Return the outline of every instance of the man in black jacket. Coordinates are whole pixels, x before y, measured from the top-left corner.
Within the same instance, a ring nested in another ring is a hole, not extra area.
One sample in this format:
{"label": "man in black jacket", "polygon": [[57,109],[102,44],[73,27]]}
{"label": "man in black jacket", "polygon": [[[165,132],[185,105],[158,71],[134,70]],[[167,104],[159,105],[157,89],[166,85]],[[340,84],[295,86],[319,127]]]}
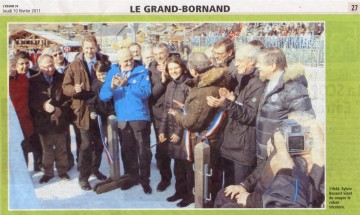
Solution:
{"label": "man in black jacket", "polygon": [[267,143],[270,138],[275,132],[283,120],[288,118],[288,113],[296,111],[304,111],[315,116],[315,115],[307,89],[307,81],[305,75],[305,68],[300,64],[293,64],[287,68],[286,56],[280,48],[275,47],[263,49],[260,53],[257,59],[257,67],[260,72],[260,79],[267,83],[260,102],[256,122],[256,148],[257,152],[256,167],[250,175],[242,182],[240,187],[236,190],[233,190],[234,193],[239,193],[245,191],[252,192],[259,178],[267,160],[267,152],[266,154]]}
{"label": "man in black jacket", "polygon": [[62,93],[62,84],[64,76],[56,71],[55,69],[53,57],[45,54],[39,57],[38,61],[39,67],[41,72],[30,78],[29,93],[29,104],[30,108],[34,114],[34,121],[35,129],[39,135],[43,150],[43,161],[44,174],[39,183],[47,183],[50,179],[54,177],[53,166],[55,162],[58,175],[61,179],[68,180],[69,178],[66,172],[68,165],[66,149],[66,138],[65,134],[68,123],[66,119],[68,108],[65,97]]}
{"label": "man in black jacket", "polygon": [[[155,61],[152,62],[149,67],[149,72],[152,88],[152,92],[151,96],[149,100],[151,111],[151,119],[155,130],[156,142],[159,143],[158,136],[159,138],[159,130],[164,109],[164,97],[168,82],[168,78],[165,70],[166,66],[169,56],[169,50],[168,46],[164,43],[157,43],[153,48],[153,50]],[[161,192],[165,190],[170,185],[172,176],[171,167],[171,159],[168,154],[167,145],[165,144],[158,144],[156,147],[156,152],[155,157],[157,161],[157,165],[161,176],[161,180],[157,187],[157,191]]]}
{"label": "man in black jacket", "polygon": [[[77,150],[77,158],[78,156],[78,150],[80,147],[81,140],[80,133],[79,129],[73,124],[71,119],[72,118],[68,117],[70,121],[69,126],[66,133],[66,144],[68,160],[68,170],[70,170],[74,165],[75,160],[73,155],[71,151],[71,144],[70,129],[70,125],[72,122],[75,135]],[[56,69],[59,73],[64,74],[65,70],[66,70],[70,63],[67,60],[64,55],[63,49],[58,46],[55,46],[50,48],[50,53],[51,55],[54,59],[54,64]],[[78,158],[75,159],[78,160]]]}
{"label": "man in black jacket", "polygon": [[223,132],[224,137],[220,148],[223,161],[223,170],[225,175],[224,187],[234,184],[238,184],[244,180],[253,170],[256,165],[256,134],[255,123],[260,99],[264,89],[265,85],[259,78],[259,72],[255,66],[257,56],[260,51],[258,47],[251,45],[246,45],[239,48],[236,53],[235,62],[238,74],[241,78],[233,93],[222,87],[219,91],[221,98],[207,97],[209,106],[220,106],[222,111],[226,111],[227,115],[227,122]]}

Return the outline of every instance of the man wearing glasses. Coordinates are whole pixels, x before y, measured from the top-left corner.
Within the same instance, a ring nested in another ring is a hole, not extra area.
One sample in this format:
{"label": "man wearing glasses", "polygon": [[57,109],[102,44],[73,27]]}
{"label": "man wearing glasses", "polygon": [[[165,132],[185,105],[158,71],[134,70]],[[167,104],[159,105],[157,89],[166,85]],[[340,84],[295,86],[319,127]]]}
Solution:
{"label": "man wearing glasses", "polygon": [[52,56],[54,59],[54,64],[56,69],[59,73],[63,74],[66,68],[69,64],[69,63],[65,57],[64,56],[63,50],[58,46],[54,46],[52,49]]}
{"label": "man wearing glasses", "polygon": [[238,81],[237,80],[237,69],[235,65],[235,59],[234,61],[235,56],[234,45],[233,41],[229,38],[226,37],[221,39],[214,43],[212,50],[212,58],[213,66],[216,67],[223,67],[228,68],[229,71],[233,79],[230,83],[230,90],[234,90],[237,85]]}
{"label": "man wearing glasses", "polygon": [[[49,48],[51,49],[49,54],[53,57],[54,63],[54,65],[56,69],[60,74],[64,74],[67,68],[70,63],[68,61],[64,56],[64,54],[63,49],[58,46],[56,46]],[[74,157],[71,151],[71,143],[70,130],[70,126],[69,126],[66,133],[66,145],[68,161],[68,165],[67,170],[70,170],[74,165]],[[80,131],[70,118],[69,117],[70,122],[69,122],[73,127],[75,134],[76,138],[77,154],[77,160],[78,162],[80,143],[81,145],[81,138]]]}

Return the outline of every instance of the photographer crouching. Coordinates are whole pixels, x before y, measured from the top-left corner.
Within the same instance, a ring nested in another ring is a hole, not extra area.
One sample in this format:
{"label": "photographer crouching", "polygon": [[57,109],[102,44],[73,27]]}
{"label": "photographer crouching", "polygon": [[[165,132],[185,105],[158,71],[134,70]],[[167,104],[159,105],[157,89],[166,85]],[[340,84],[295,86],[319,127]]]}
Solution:
{"label": "photographer crouching", "polygon": [[325,142],[321,124],[306,112],[297,111],[289,114],[289,119],[283,121],[282,125],[274,134],[267,144],[267,150],[268,158],[260,179],[257,183],[253,193],[249,193],[240,185],[231,185],[219,191],[215,203],[215,207],[222,208],[297,208],[320,207],[324,201],[324,194],[323,189],[325,161]]}

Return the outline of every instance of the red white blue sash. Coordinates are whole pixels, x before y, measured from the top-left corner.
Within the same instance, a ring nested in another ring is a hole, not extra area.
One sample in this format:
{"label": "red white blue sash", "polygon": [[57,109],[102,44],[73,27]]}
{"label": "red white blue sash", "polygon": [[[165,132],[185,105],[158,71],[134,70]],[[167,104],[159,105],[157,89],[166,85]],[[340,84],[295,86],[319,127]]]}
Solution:
{"label": "red white blue sash", "polygon": [[[222,111],[219,111],[211,122],[208,129],[207,130],[206,134],[203,136],[198,132],[194,133],[202,140],[205,140],[208,145],[209,143],[208,138],[216,134],[220,127],[222,123],[226,118],[226,112]],[[192,157],[191,136],[191,132],[189,132],[186,128],[184,131],[184,137],[186,152],[187,159],[188,161],[192,161],[191,157]],[[185,107],[184,110],[183,115],[187,115],[187,112]]]}

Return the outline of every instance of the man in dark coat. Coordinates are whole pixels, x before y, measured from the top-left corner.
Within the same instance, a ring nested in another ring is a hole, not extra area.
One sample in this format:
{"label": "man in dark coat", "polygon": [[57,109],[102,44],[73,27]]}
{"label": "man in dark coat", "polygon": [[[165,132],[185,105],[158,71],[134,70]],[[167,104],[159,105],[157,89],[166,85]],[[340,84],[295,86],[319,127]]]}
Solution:
{"label": "man in dark coat", "polygon": [[[231,77],[226,68],[213,68],[209,59],[205,54],[198,52],[194,52],[189,55],[188,67],[192,76],[195,78],[188,82],[187,83],[190,88],[188,96],[185,101],[186,115],[183,114],[172,109],[169,110],[169,114],[174,115],[176,123],[191,132],[190,139],[192,146],[203,140],[195,134],[197,132],[204,136],[208,130],[211,123],[214,119],[218,112],[219,108],[207,105],[206,97],[208,96],[219,97],[219,89],[222,87],[227,87],[230,81]],[[209,189],[213,198],[209,201],[207,203],[206,207],[212,207],[214,202],[215,196],[222,186],[221,158],[220,153],[219,133],[217,132],[207,138],[210,146],[210,167],[212,170],[212,175],[209,179]],[[194,201],[194,196],[189,196],[188,198],[184,198],[180,206],[188,204]],[[191,155],[189,159],[193,159]]]}
{"label": "man in dark coat", "polygon": [[264,168],[267,158],[267,142],[281,124],[283,120],[288,118],[288,113],[296,111],[304,111],[315,116],[307,89],[307,81],[304,74],[305,74],[304,67],[298,64],[295,64],[285,70],[287,66],[285,54],[283,52],[280,48],[266,48],[261,51],[258,57],[257,66],[260,72],[260,79],[267,82],[264,93],[261,99],[259,107],[259,112],[257,116],[256,125],[257,163],[256,167],[252,173],[238,186],[234,186],[230,192],[235,195],[242,192],[252,192]]}
{"label": "man in dark coat", "polygon": [[67,100],[62,93],[62,89],[63,75],[59,73],[55,70],[54,63],[52,56],[46,54],[39,57],[38,64],[41,72],[29,79],[29,105],[34,115],[34,124],[35,130],[39,133],[40,139],[43,149],[43,161],[44,174],[39,183],[47,183],[50,179],[54,177],[53,166],[55,161],[58,176],[62,179],[68,180],[69,178],[66,172],[68,166],[66,152],[66,138],[65,134],[68,123],[66,119],[68,107]]}
{"label": "man in dark coat", "polygon": [[[90,98],[94,95],[91,89],[91,83],[96,77],[95,71],[93,71],[93,65],[99,60],[108,60],[108,56],[97,53],[97,42],[95,36],[86,36],[82,44],[83,52],[79,53],[74,61],[70,64],[66,70],[64,80],[62,87],[65,95],[72,97],[72,103],[71,107],[75,116],[73,121],[80,130],[81,140],[78,165],[80,174],[79,177],[79,185],[84,190],[92,190],[88,180],[92,172],[92,162],[93,144],[102,144],[97,137],[92,134],[89,129],[90,127],[90,123],[97,123],[90,120],[90,112],[88,107],[86,104],[86,100]],[[98,149],[102,147],[94,147]]]}
{"label": "man in dark coat", "polygon": [[[64,56],[64,54],[63,49],[58,46],[55,46],[50,48],[49,53],[54,59],[54,64],[56,69],[59,73],[64,74],[65,71],[69,65],[70,64]],[[68,170],[70,170],[74,165],[75,160],[73,155],[71,151],[71,145],[70,128],[70,124],[72,124],[73,123],[70,117],[68,117],[69,121],[69,126],[66,133],[66,144],[68,160]],[[79,129],[73,124],[75,135],[77,150],[80,146],[81,140],[80,133]],[[77,151],[77,158],[78,156],[78,149]]]}
{"label": "man in dark coat", "polygon": [[163,144],[158,144],[159,142],[158,138],[160,133],[159,130],[164,109],[164,97],[166,89],[168,82],[168,78],[165,71],[166,64],[168,60],[169,56],[169,50],[168,46],[164,43],[157,43],[153,48],[153,50],[155,61],[152,62],[149,67],[149,73],[152,87],[151,91],[151,95],[149,99],[151,115],[151,119],[154,127],[156,139],[156,152],[155,157],[157,161],[157,165],[161,176],[161,180],[157,187],[157,191],[161,192],[165,190],[170,185],[172,176],[171,165],[171,159],[168,154],[167,145]]}
{"label": "man in dark coat", "polygon": [[228,118],[226,125],[223,132],[223,138],[220,150],[223,160],[225,178],[224,187],[234,184],[238,184],[244,180],[253,170],[256,165],[256,134],[255,125],[259,102],[266,84],[259,79],[259,71],[255,68],[257,56],[260,50],[257,46],[246,45],[239,48],[236,53],[235,64],[237,66],[238,74],[241,78],[239,83],[232,94],[224,88],[219,91],[221,98],[210,97],[207,99],[210,106],[221,106],[221,110],[226,111]]}

